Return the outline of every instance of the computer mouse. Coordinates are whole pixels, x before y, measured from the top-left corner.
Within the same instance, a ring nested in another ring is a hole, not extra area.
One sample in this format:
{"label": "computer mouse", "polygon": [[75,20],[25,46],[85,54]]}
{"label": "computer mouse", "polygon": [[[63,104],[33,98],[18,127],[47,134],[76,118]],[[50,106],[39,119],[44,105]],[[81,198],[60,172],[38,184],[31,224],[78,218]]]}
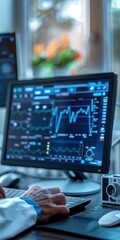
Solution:
{"label": "computer mouse", "polygon": [[19,182],[20,178],[21,177],[17,176],[19,175],[13,172],[8,172],[10,173],[6,173],[0,176],[0,185],[3,187],[13,187],[15,184]]}
{"label": "computer mouse", "polygon": [[100,218],[98,222],[99,225],[105,227],[111,227],[119,224],[120,222],[120,210],[114,210],[116,211],[112,211],[107,213]]}

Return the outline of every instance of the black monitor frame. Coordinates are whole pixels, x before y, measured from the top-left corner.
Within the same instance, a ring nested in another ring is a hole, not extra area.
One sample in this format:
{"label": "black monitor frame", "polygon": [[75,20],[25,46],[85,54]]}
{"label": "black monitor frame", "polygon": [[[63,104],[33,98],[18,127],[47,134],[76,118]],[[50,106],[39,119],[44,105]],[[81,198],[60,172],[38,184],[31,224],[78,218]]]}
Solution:
{"label": "black monitor frame", "polygon": [[14,55],[14,62],[15,64],[14,69],[14,73],[15,77],[14,78],[3,76],[3,79],[0,79],[0,81],[4,81],[0,83],[3,84],[4,92],[3,91],[2,96],[4,93],[3,99],[0,99],[0,107],[6,107],[6,99],[7,89],[10,82],[18,80],[18,76],[17,61],[17,46],[16,33],[14,32],[3,32],[5,33],[0,33],[0,38],[3,38],[14,37],[14,44],[13,49],[14,47],[13,51]]}
{"label": "black monitor frame", "polygon": [[[111,147],[112,131],[113,125],[114,115],[116,96],[117,82],[117,78],[116,74],[112,73],[98,73],[96,74],[90,74],[77,76],[59,77],[44,79],[38,79],[23,81],[16,82],[10,84],[8,97],[7,106],[7,110],[5,126],[4,137],[3,147],[2,160],[2,164],[7,165],[22,166],[33,167],[51,169],[70,171],[79,172],[103,173],[108,173],[109,169],[110,161],[110,153]],[[108,102],[107,117],[106,126],[106,130],[104,143],[103,156],[103,161],[102,159],[103,165],[100,167],[92,166],[86,167],[86,165],[80,165],[80,167],[69,164],[68,163],[63,165],[59,163],[60,164],[56,164],[55,162],[49,164],[44,162],[45,161],[31,161],[9,160],[5,158],[7,142],[8,130],[8,126],[10,114],[11,105],[12,89],[15,86],[30,85],[37,84],[47,86],[55,84],[56,85],[76,83],[91,81],[94,81],[98,79],[102,81],[102,80],[109,79],[109,85]]]}

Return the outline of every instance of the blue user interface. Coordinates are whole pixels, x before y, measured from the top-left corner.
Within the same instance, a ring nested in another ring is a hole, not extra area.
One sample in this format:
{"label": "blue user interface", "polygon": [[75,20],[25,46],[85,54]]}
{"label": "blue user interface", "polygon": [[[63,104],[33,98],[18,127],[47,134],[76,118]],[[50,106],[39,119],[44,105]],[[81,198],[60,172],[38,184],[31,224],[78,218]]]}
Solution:
{"label": "blue user interface", "polygon": [[30,85],[24,84],[14,86],[12,90],[10,115],[9,118],[8,134],[6,152],[6,160],[35,161],[60,164],[89,165],[98,167],[102,165],[102,161],[104,141],[104,137],[106,129],[106,120],[108,105],[108,101],[109,81],[104,80],[73,83],[71,84],[56,84],[48,85],[34,84]]}

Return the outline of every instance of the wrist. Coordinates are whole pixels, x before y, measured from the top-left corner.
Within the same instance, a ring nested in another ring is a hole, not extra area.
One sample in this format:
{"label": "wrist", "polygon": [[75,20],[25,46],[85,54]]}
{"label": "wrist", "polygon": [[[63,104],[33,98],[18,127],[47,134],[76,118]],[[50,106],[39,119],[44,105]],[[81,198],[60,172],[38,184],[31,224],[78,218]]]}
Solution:
{"label": "wrist", "polygon": [[40,219],[40,216],[41,210],[39,206],[35,201],[28,197],[24,196],[20,196],[19,198],[25,201],[29,204],[33,206],[37,214],[37,221],[41,220]]}

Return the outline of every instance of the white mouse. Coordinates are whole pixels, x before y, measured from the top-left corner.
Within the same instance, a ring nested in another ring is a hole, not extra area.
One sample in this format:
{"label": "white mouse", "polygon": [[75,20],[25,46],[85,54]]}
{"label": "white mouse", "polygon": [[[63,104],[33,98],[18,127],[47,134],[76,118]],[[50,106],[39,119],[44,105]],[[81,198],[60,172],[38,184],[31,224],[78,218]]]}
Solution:
{"label": "white mouse", "polygon": [[13,184],[16,184],[20,179],[20,178],[16,173],[12,172],[7,172],[9,173],[6,173],[0,176],[0,185],[3,187],[7,187],[11,186],[11,187],[15,185]]}
{"label": "white mouse", "polygon": [[116,225],[120,223],[120,210],[114,210],[116,211],[112,211],[108,213],[107,213],[100,218],[98,222],[100,226],[107,227],[111,227]]}

